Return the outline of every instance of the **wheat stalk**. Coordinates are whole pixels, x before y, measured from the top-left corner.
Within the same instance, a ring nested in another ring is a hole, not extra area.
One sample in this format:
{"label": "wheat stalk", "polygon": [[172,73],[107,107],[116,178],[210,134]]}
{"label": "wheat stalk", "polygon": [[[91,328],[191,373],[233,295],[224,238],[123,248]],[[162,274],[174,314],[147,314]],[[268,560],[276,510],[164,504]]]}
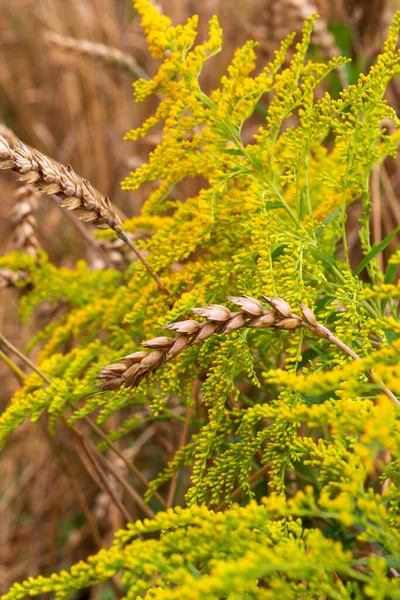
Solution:
{"label": "wheat stalk", "polygon": [[13,271],[9,269],[4,268],[0,268],[0,290],[8,287],[12,287],[17,286],[18,282],[22,282],[28,278],[29,274],[24,271]]}
{"label": "wheat stalk", "polygon": [[79,56],[86,56],[92,59],[101,61],[105,63],[119,68],[130,74],[140,78],[147,79],[149,78],[148,74],[139,66],[133,57],[116,48],[99,43],[92,42],[88,40],[80,40],[70,37],[60,35],[50,31],[46,36],[46,41],[50,44],[65,52],[72,52]]}
{"label": "wheat stalk", "polygon": [[12,209],[10,216],[14,231],[13,234],[13,242],[16,249],[22,251],[31,256],[37,257],[37,252],[40,247],[39,241],[36,236],[37,222],[33,212],[37,207],[40,195],[34,186],[27,184],[17,189],[15,193],[16,202]]}
{"label": "wheat stalk", "polygon": [[21,142],[11,145],[4,137],[0,135],[0,170],[14,170],[20,174],[20,180],[33,185],[42,193],[46,195],[57,195],[65,201],[60,205],[69,210],[78,210],[82,211],[79,218],[84,222],[91,223],[99,228],[110,228],[115,231],[122,226],[119,216],[113,211],[109,198],[106,196],[98,198],[92,186],[87,180],[78,178],[71,166],[59,166],[35,149],[31,149]]}
{"label": "wheat stalk", "polygon": [[99,381],[97,386],[103,390],[116,389],[122,386],[133,387],[138,385],[145,376],[158,370],[163,364],[179,355],[184,349],[193,344],[204,341],[214,334],[228,334],[245,327],[254,328],[261,328],[276,327],[282,329],[294,329],[306,324],[299,316],[292,313],[289,305],[283,299],[264,297],[271,305],[271,310],[265,310],[258,300],[246,296],[240,297],[231,297],[227,298],[242,309],[240,312],[231,312],[227,307],[214,304],[204,307],[192,309],[194,313],[207,319],[201,323],[195,320],[187,320],[172,323],[165,328],[175,333],[175,337],[160,336],[142,343],[143,347],[152,351],[139,351],[124,357],[120,362],[105,366],[98,377]]}
{"label": "wheat stalk", "polygon": [[44,195],[55,195],[64,200],[60,205],[70,211],[77,211],[80,220],[101,229],[111,228],[122,241],[130,247],[156,282],[160,290],[167,294],[166,288],[159,277],[153,270],[144,255],[132,242],[128,234],[124,231],[121,220],[115,211],[108,196],[98,196],[90,182],[77,176],[72,167],[57,164],[38,151],[25,145],[21,141],[17,144],[10,144],[5,137],[0,135],[0,170],[14,170],[20,174],[20,180],[32,185]]}
{"label": "wheat stalk", "polygon": [[[122,240],[118,238],[114,239],[96,239],[97,246],[107,255],[109,265],[115,269],[122,269],[126,267],[128,263],[132,262],[135,258]],[[130,234],[129,235],[132,242],[143,238],[142,234]],[[149,252],[146,250],[142,250],[142,254],[146,256]]]}
{"label": "wheat stalk", "polygon": [[[168,325],[166,329],[175,333],[175,337],[160,336],[142,343],[143,347],[152,351],[146,350],[135,352],[124,357],[117,363],[110,364],[104,367],[98,376],[97,387],[103,391],[117,389],[122,386],[135,387],[147,376],[157,371],[162,365],[176,357],[187,347],[207,339],[215,334],[228,334],[243,328],[277,328],[291,331],[303,326],[318,337],[326,339],[340,348],[355,360],[362,360],[355,352],[340,340],[327,328],[318,322],[312,310],[303,304],[299,304],[302,317],[292,312],[290,305],[284,300],[278,297],[262,296],[272,308],[265,310],[259,300],[246,296],[228,296],[228,300],[239,307],[242,311],[232,312],[225,306],[213,304],[208,306],[193,309],[192,312],[207,319],[201,323],[195,320],[178,321]],[[400,401],[394,395],[373,373],[368,373],[371,378],[393,402],[400,405]]]}

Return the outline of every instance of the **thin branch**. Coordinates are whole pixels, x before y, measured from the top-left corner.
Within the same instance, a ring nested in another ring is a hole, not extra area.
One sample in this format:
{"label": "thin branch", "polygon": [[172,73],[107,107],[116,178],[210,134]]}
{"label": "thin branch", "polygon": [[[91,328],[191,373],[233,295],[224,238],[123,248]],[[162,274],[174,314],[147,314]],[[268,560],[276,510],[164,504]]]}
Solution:
{"label": "thin branch", "polygon": [[[358,361],[362,361],[362,358],[358,355],[350,348],[333,334],[326,328],[327,334],[327,339],[337,346],[354,359]],[[372,371],[368,371],[367,373],[372,381],[378,385],[388,398],[389,398],[396,404],[400,407],[400,402],[397,398],[391,391]]]}
{"label": "thin branch", "polygon": [[[43,428],[44,433],[62,470],[69,481],[70,485],[87,523],[90,532],[94,542],[98,550],[102,550],[102,539],[95,520],[92,515],[88,506],[85,498],[71,473],[70,473],[68,464],[58,447],[54,439],[49,434],[46,428]],[[19,368],[19,367],[0,350],[0,357],[19,378],[21,385],[27,377]],[[112,578],[111,582],[118,597],[122,597],[122,591],[116,579]],[[37,471],[37,466],[25,476],[25,484],[29,483],[29,480],[34,476]],[[7,499],[7,507],[12,501],[12,496]]]}
{"label": "thin branch", "polygon": [[[42,372],[36,366],[30,359],[21,352],[12,344],[6,339],[4,335],[0,333],[0,345],[2,344],[9,350],[17,356],[28,366],[38,374],[46,383],[51,384],[51,380]],[[24,374],[24,378],[26,377]]]}
{"label": "thin branch", "polygon": [[[186,410],[186,418],[181,434],[177,451],[185,445],[186,443],[189,427],[190,420],[192,411],[192,407],[188,406]],[[178,479],[178,471],[173,476],[171,480],[167,500],[167,507],[170,508],[174,505],[176,491]]]}
{"label": "thin branch", "polygon": [[157,284],[157,285],[162,292],[168,295],[169,293],[165,286],[158,275],[152,268],[144,255],[133,243],[125,231],[121,229],[121,231],[117,234],[128,246],[135,254],[142,263],[146,269],[153,278]]}
{"label": "thin branch", "polygon": [[46,427],[43,427],[43,431],[64,475],[66,476],[77,501],[85,518],[95,545],[99,550],[103,548],[102,539],[97,524],[86,502],[85,496],[81,491],[79,486],[76,482],[75,478],[70,471],[69,466],[53,437],[47,431]]}
{"label": "thin branch", "polygon": [[[99,485],[110,497],[121,513],[128,522],[133,522],[134,520],[115,493],[110,484],[105,473],[103,471],[93,454],[92,450],[83,435],[79,433],[77,436],[76,448],[79,455],[88,472]],[[77,433],[76,428],[70,428],[76,436]]]}
{"label": "thin branch", "polygon": [[[108,446],[124,463],[128,470],[136,476],[147,489],[149,489],[149,483],[147,480],[134,464],[128,461],[124,455],[117,447],[107,436],[105,432],[93,421],[86,415],[83,419],[88,425]],[[162,497],[159,493],[155,492],[153,495],[164,509],[167,508],[166,503]],[[71,409],[75,410],[75,407],[72,402],[69,402]]]}
{"label": "thin branch", "polygon": [[101,454],[98,455],[99,460],[103,463],[107,470],[109,470],[111,474],[123,487],[128,494],[142,510],[149,518],[154,518],[155,514],[153,510],[148,506],[144,502],[138,492],[131,486],[124,479],[107,459],[106,457]]}
{"label": "thin branch", "polygon": [[[63,211],[69,219],[73,225],[79,232],[82,236],[87,244],[104,262],[108,266],[110,266],[110,261],[108,255],[96,241],[89,232],[79,219],[73,212],[67,211]],[[61,203],[60,199],[55,195],[50,195],[51,199],[61,208]]]}

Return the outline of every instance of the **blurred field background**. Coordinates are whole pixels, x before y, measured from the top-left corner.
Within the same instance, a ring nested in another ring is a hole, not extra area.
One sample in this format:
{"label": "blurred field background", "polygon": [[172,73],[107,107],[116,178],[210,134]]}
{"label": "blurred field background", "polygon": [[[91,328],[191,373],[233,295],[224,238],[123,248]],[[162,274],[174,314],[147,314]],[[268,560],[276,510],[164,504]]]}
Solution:
{"label": "blurred field background", "polygon": [[[153,74],[157,66],[149,56],[139,21],[129,0],[13,0],[0,0],[0,122],[11,129],[21,140],[64,164],[69,164],[129,216],[137,214],[149,188],[133,193],[121,192],[119,183],[125,175],[143,162],[159,140],[156,132],[140,143],[123,142],[123,136],[128,130],[139,125],[154,109],[157,100],[135,105],[130,82],[141,73]],[[56,453],[42,428],[27,423],[20,429],[1,456],[0,463],[0,594],[13,582],[31,575],[49,574],[97,550],[79,507],[79,491],[83,494],[97,521],[101,536],[99,544],[108,545],[116,528],[122,527],[121,517],[97,488],[79,461],[67,433]],[[219,0],[163,0],[161,7],[175,23],[182,22],[194,12],[200,15],[200,39],[207,35],[207,23],[212,14],[217,14],[223,29],[225,43],[222,53],[209,64],[202,80],[206,90],[217,84],[236,47],[250,37],[258,41],[259,69],[270,60],[281,39],[293,30],[300,30],[305,18],[316,11],[321,15],[315,31],[313,53],[323,57],[346,53],[354,62],[330,83],[334,94],[342,83],[354,83],[359,72],[367,69],[381,48],[392,14],[400,3],[392,0],[245,0],[238,2]],[[57,265],[71,266],[81,257],[93,262],[90,247],[63,212],[48,198],[42,198],[35,213],[40,243]],[[389,160],[373,174],[371,185],[374,202],[372,228],[375,244],[383,239],[400,221],[400,171],[398,161]],[[129,457],[139,456],[141,467],[148,477],[154,476],[160,465],[172,456],[178,433],[171,424],[161,423],[144,431],[127,450]],[[51,319],[53,308],[44,306],[25,326],[18,319],[18,292],[10,288],[0,289],[0,330],[22,351],[31,335]],[[18,184],[13,174],[1,173],[0,192],[0,249],[2,254],[13,249],[13,229],[10,217]],[[18,387],[18,382],[0,361],[0,412]],[[357,215],[360,208],[356,203],[349,210],[349,235],[355,262],[359,261],[360,253],[357,243]],[[82,44],[82,39],[116,49],[126,56],[113,52],[93,58],[97,48]],[[388,101],[400,111],[400,84],[395,80],[390,87]],[[112,590],[94,589],[87,592],[89,598],[113,596]],[[243,134],[248,141],[260,122],[252,118]],[[185,182],[179,191],[185,195],[191,193],[191,183]],[[79,483],[79,490],[72,489],[71,478]]]}

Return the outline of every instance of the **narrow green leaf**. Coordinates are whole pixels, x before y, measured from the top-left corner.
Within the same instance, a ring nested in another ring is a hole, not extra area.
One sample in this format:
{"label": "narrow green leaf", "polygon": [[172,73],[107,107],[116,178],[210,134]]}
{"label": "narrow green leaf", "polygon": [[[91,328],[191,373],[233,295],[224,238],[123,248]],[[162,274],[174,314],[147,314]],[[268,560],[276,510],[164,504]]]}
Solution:
{"label": "narrow green leaf", "polygon": [[[331,221],[337,217],[340,213],[340,209],[336,209],[336,210],[323,220],[323,224],[326,226],[330,224]],[[320,236],[324,230],[324,227],[320,227],[316,232],[316,236],[319,237],[321,237]]]}
{"label": "narrow green leaf", "polygon": [[359,264],[354,271],[354,275],[358,275],[374,258],[388,246],[395,236],[400,229],[400,224],[395,229],[370,251],[363,259]]}
{"label": "narrow green leaf", "polygon": [[277,201],[278,202],[267,202],[265,205],[265,209],[266,211],[278,208],[283,208],[283,204],[282,203]]}
{"label": "narrow green leaf", "polygon": [[[393,283],[396,273],[398,266],[397,264],[389,264],[386,270],[384,281],[384,283]],[[396,251],[400,249],[400,243],[399,245],[396,250]]]}
{"label": "narrow green leaf", "polygon": [[274,259],[278,257],[283,254],[284,250],[287,246],[287,244],[281,244],[273,250],[271,254],[271,257]]}
{"label": "narrow green leaf", "polygon": [[241,150],[234,148],[221,148],[218,150],[222,153],[238,156],[243,156],[243,152]]}
{"label": "narrow green leaf", "polygon": [[315,259],[323,261],[326,264],[330,266],[335,266],[336,264],[335,258],[331,255],[327,253],[311,248],[311,252]]}

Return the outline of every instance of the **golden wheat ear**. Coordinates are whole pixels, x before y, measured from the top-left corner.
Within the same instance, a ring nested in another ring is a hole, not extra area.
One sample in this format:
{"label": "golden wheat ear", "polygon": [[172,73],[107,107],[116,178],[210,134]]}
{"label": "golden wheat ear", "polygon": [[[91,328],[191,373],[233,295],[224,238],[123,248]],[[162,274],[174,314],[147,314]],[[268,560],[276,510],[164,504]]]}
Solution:
{"label": "golden wheat ear", "polygon": [[143,254],[134,244],[122,225],[122,222],[108,196],[99,194],[87,180],[78,176],[70,165],[64,166],[52,160],[35,149],[29,147],[20,141],[16,143],[9,142],[4,136],[0,135],[0,170],[13,170],[20,175],[19,180],[31,185],[35,190],[45,195],[55,195],[62,199],[61,206],[67,210],[76,212],[80,221],[90,224],[100,229],[112,229],[116,234],[135,254],[155,281],[162,292],[168,293],[164,285]]}

